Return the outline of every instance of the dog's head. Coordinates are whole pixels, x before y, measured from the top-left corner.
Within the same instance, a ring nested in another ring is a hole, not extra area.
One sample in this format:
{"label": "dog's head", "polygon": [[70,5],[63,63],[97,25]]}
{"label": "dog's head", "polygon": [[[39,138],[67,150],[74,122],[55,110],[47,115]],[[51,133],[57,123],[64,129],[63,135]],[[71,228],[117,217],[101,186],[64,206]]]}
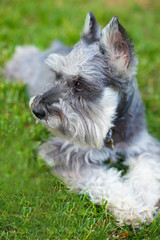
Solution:
{"label": "dog's head", "polygon": [[113,17],[107,26],[101,32],[101,30],[92,12],[87,15],[82,36],[80,40],[74,47],[72,51],[66,56],[55,54],[50,54],[46,62],[54,73],[53,85],[51,89],[43,94],[35,97],[31,99],[30,104],[33,114],[54,133],[62,136],[74,142],[88,145],[99,148],[103,146],[104,139],[107,133],[114,123],[116,116],[118,107],[121,101],[122,95],[128,93],[132,85],[136,70],[137,61],[134,55],[134,50],[131,41],[123,27],[119,23],[117,17]]}

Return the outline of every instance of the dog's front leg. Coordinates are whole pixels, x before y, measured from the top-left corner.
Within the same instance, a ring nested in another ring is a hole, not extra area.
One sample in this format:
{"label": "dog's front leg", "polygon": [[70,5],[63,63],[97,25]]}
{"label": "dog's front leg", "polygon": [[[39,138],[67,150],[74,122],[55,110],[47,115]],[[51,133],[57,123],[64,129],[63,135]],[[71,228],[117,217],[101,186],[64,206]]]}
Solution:
{"label": "dog's front leg", "polygon": [[[53,138],[51,141],[46,143],[41,147],[40,152],[41,155],[52,168],[54,173],[59,176],[73,188],[80,193],[87,193],[92,201],[96,204],[102,204],[107,201],[107,209],[116,217],[120,224],[124,223],[129,224],[134,223],[134,225],[138,225],[138,221],[141,221],[143,223],[147,221],[149,223],[153,220],[152,215],[154,208],[148,205],[144,202],[142,197],[140,193],[136,190],[132,184],[128,184],[128,180],[122,178],[120,173],[115,168],[111,168],[107,169],[103,164],[103,159],[100,161],[93,159],[93,156],[98,156],[98,150],[96,151],[97,155],[94,155],[92,151],[85,148],[81,148],[57,138]],[[104,153],[104,157],[106,156]]]}

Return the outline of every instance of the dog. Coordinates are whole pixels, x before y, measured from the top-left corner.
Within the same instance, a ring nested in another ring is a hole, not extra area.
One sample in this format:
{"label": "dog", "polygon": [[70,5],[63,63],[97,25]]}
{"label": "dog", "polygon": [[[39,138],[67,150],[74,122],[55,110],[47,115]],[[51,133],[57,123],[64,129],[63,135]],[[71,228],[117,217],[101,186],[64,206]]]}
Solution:
{"label": "dog", "polygon": [[[5,72],[8,79],[21,78],[28,86],[29,93],[32,97],[29,104],[34,117],[51,131],[55,137],[40,146],[39,153],[56,175],[61,177],[68,185],[79,193],[86,193],[95,204],[103,204],[107,202],[107,210],[114,215],[120,225],[124,224],[137,226],[141,223],[150,224],[157,215],[160,196],[160,143],[149,134],[146,126],[144,106],[136,82],[137,59],[132,41],[126,31],[119,22],[117,17],[113,17],[107,26],[102,31],[93,13],[89,12],[86,18],[83,32],[80,41],[72,48],[66,46],[55,40],[50,49],[44,52],[39,51],[35,46],[18,47],[13,59],[7,64]],[[129,167],[125,175],[114,167],[109,167],[106,163],[107,159],[115,163],[123,157],[123,165]]]}

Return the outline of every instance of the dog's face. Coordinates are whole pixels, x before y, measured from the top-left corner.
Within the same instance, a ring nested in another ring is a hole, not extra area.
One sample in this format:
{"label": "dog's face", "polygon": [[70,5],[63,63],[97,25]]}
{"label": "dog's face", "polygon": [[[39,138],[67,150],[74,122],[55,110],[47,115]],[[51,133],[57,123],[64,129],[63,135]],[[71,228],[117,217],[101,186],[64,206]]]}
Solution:
{"label": "dog's face", "polygon": [[45,93],[31,99],[30,104],[33,114],[55,134],[81,144],[87,144],[93,147],[102,148],[104,139],[109,130],[113,126],[116,115],[116,110],[120,103],[122,94],[127,91],[132,83],[136,69],[136,60],[134,56],[134,51],[129,38],[122,26],[119,23],[117,17],[112,18],[109,24],[101,31],[92,12],[87,15],[82,37],[80,41],[67,56],[55,54],[50,54],[46,62],[53,72],[53,85],[51,89]]}

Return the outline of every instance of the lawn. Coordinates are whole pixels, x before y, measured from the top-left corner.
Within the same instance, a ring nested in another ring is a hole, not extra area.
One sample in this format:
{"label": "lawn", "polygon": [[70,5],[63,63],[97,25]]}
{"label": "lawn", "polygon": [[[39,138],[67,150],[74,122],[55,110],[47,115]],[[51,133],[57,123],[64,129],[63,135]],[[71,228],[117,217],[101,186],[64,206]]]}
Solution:
{"label": "lawn", "polygon": [[155,220],[149,227],[142,226],[137,230],[132,227],[117,227],[114,217],[105,214],[104,206],[100,207],[93,205],[85,195],[79,196],[70,190],[59,180],[52,175],[49,168],[37,156],[37,152],[38,146],[51,135],[40,124],[36,125],[28,106],[28,98],[25,86],[20,81],[13,83],[6,82],[3,70],[6,62],[12,56],[16,45],[27,45],[31,44],[36,45],[41,49],[47,48],[53,39],[59,39],[66,44],[71,45],[75,44],[79,37],[83,26],[86,13],[91,10],[94,12],[101,26],[105,26],[112,16],[118,15],[120,21],[126,28],[134,40],[139,61],[139,65],[137,77],[142,97],[146,105],[146,113],[149,130],[155,137],[160,139],[160,75],[159,71],[160,67],[160,45],[159,41],[160,35],[160,1],[138,0],[131,1],[125,0],[99,0],[95,1],[91,0],[61,0],[57,1],[53,0],[0,0],[0,96],[0,214],[0,239],[57,239],[61,240],[74,239],[87,240],[110,239],[160,239],[160,218]]}

